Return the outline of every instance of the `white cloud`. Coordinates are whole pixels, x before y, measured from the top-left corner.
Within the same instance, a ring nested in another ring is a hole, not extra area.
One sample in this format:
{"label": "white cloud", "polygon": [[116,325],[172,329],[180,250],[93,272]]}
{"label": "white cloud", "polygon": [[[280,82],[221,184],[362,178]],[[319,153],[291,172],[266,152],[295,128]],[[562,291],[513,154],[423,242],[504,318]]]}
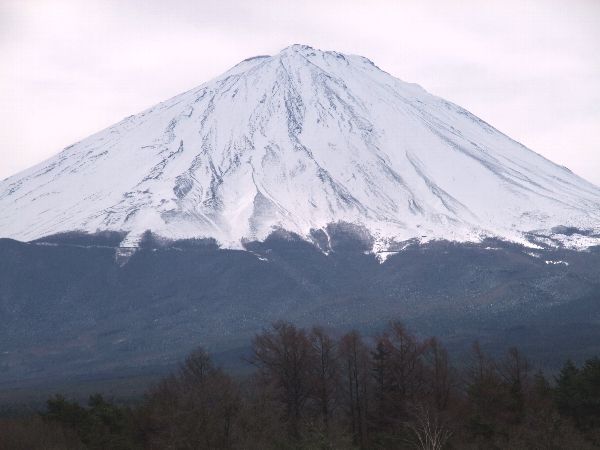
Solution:
{"label": "white cloud", "polygon": [[600,3],[594,0],[564,1],[399,1],[317,0],[297,1],[196,1],[4,0],[0,5],[0,177],[7,176],[56,153],[65,146],[142,109],[210,79],[246,57],[258,54],[272,54],[293,43],[306,43],[315,47],[365,55],[385,70],[402,79],[419,83],[431,92],[458,103],[527,146],[600,185]]}

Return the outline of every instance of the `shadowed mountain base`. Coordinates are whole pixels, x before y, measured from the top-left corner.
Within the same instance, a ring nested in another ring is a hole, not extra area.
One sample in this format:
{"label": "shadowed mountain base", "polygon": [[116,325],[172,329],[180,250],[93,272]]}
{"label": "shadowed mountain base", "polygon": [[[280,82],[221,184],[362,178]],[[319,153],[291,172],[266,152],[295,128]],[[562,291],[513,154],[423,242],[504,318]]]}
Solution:
{"label": "shadowed mountain base", "polygon": [[600,353],[600,248],[581,253],[562,249],[531,250],[508,242],[489,241],[479,244],[436,242],[423,245],[414,244],[380,262],[374,255],[364,253],[362,240],[350,233],[333,233],[328,254],[291,234],[275,233],[264,242],[246,243],[247,251],[219,249],[212,241],[161,242],[150,235],[123,266],[114,260],[119,235],[62,235],[31,243],[0,239],[0,343],[0,389],[5,393],[56,385],[120,379],[150,378],[164,373],[198,344],[208,348],[223,366],[243,371],[241,359],[251,336],[274,321],[284,319],[302,326],[321,325],[340,332],[355,327],[367,335],[376,333],[392,319],[401,320],[420,335],[438,335],[454,354],[460,355],[476,338],[492,355],[516,344],[537,365],[553,369],[569,357],[577,361]]}

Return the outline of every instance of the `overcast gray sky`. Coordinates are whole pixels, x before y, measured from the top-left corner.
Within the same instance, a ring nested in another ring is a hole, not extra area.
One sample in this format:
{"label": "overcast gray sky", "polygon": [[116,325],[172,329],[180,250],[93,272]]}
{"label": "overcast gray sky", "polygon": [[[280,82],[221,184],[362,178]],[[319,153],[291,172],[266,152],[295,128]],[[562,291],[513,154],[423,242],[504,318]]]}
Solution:
{"label": "overcast gray sky", "polygon": [[407,1],[323,0],[288,1],[282,0],[193,1],[189,0],[0,0],[0,179],[50,157],[64,147],[124,118],[214,77],[248,56],[274,53],[293,43],[366,56],[386,71],[403,80],[418,83],[426,89],[464,107],[527,146],[600,186],[600,0]]}

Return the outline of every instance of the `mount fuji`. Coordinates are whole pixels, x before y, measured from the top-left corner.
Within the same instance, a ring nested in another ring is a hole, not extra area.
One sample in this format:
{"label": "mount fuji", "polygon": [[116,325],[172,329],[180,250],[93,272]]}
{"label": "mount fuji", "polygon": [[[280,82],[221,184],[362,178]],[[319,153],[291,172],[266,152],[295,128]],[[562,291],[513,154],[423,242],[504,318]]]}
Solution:
{"label": "mount fuji", "polygon": [[220,359],[220,364],[238,366],[253,335],[277,319],[305,326],[321,325],[336,330],[355,329],[372,337],[391,319],[398,319],[423,335],[435,335],[464,356],[475,339],[497,356],[513,345],[549,367],[597,355],[600,338],[600,189],[519,144],[460,107],[386,74],[366,58],[294,45],[273,56],[260,56],[243,61],[220,77],[136,115],[67,148],[53,158],[0,183],[0,401],[14,398],[14,390],[54,389],[56,385],[141,385],[171,369],[191,350],[201,344]]}
{"label": "mount fuji", "polygon": [[538,155],[460,107],[386,73],[364,57],[319,50],[295,44],[272,56],[258,56],[241,62],[221,76],[118,123],[67,148],[49,160],[0,182],[0,236],[26,241],[68,231],[120,231],[125,237],[120,246],[137,246],[146,230],[168,239],[213,238],[224,248],[241,248],[246,241],[262,241],[276,229],[288,230],[307,240],[327,239],[328,224],[350,223],[371,234],[372,252],[386,252],[409,240],[481,241],[491,237],[528,244],[550,241],[566,247],[586,247],[600,242],[600,189],[567,170]]}

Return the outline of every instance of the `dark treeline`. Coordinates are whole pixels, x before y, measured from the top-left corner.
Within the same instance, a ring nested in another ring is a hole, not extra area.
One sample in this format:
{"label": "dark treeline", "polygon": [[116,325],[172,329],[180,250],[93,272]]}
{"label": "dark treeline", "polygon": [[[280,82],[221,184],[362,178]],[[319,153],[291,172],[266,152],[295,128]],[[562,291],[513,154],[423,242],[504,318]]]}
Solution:
{"label": "dark treeline", "polygon": [[238,380],[213,365],[208,354],[201,348],[190,354],[178,370],[150,389],[136,406],[124,407],[94,394],[85,407],[59,396],[48,400],[46,410],[32,417],[0,420],[0,449],[249,449],[584,449],[600,447],[600,358],[590,359],[581,368],[568,361],[560,373],[549,382],[540,371],[534,372],[520,352],[513,347],[499,360],[490,359],[475,343],[470,360],[459,370],[451,366],[446,349],[434,338],[419,340],[398,323],[391,323],[385,332],[373,339],[365,339],[356,331],[337,337],[319,328],[308,330],[281,321],[254,337],[249,362],[257,368],[252,376]]}

